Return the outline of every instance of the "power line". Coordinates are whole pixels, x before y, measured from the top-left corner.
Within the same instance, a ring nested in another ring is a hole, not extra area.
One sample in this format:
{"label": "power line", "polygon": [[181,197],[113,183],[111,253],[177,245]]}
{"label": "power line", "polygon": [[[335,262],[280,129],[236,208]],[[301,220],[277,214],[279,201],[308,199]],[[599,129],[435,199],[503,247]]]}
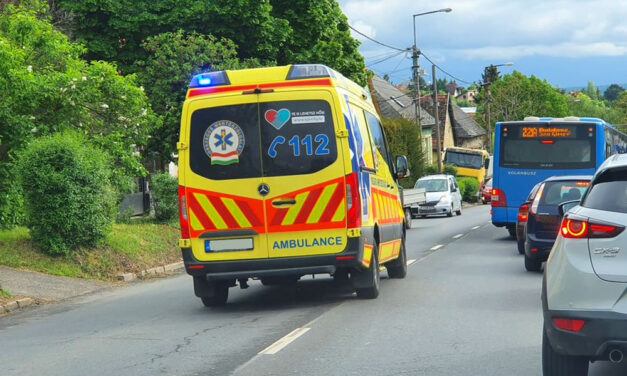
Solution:
{"label": "power line", "polygon": [[409,50],[408,48],[403,49],[396,47],[380,42],[376,40],[356,29],[352,26],[349,24],[348,26],[354,31],[360,35],[368,39],[373,42],[385,47],[398,51],[400,51],[405,52]]}
{"label": "power line", "polygon": [[394,53],[391,55],[380,59],[372,63],[366,65],[366,67],[372,67],[372,66],[380,63],[398,56],[399,55],[404,53],[407,51],[403,51],[395,53]]}
{"label": "power line", "polygon": [[428,56],[421,52],[421,55],[425,57],[425,59],[432,63],[435,66],[442,72],[455,80],[466,84],[471,85],[474,83],[463,80],[453,75],[448,72],[431,60]]}

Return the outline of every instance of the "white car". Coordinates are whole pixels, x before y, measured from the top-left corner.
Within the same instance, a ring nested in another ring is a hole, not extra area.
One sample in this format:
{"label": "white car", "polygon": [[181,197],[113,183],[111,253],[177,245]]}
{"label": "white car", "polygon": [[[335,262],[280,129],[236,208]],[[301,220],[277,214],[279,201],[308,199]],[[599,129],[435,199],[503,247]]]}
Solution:
{"label": "white car", "polygon": [[439,175],[432,175],[423,177],[416,181],[415,188],[422,188],[426,190],[426,203],[418,206],[412,207],[412,214],[415,218],[419,216],[424,217],[428,215],[441,214],[445,214],[450,217],[454,212],[458,215],[462,215],[462,198],[458,184],[454,176],[441,174]]}
{"label": "white car", "polygon": [[587,376],[589,361],[608,360],[621,363],[627,351],[627,234],[624,230],[627,225],[627,154],[612,156],[605,161],[594,176],[590,186],[578,206],[578,202],[565,203],[560,206],[562,212],[566,211],[560,227],[559,233],[546,265],[542,291],[544,322],[542,353],[544,376]]}

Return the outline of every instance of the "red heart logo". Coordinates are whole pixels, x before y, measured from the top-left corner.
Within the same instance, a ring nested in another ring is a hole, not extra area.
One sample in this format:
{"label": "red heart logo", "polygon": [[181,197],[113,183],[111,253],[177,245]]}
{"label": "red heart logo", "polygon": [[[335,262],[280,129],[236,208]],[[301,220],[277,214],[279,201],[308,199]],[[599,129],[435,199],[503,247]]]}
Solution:
{"label": "red heart logo", "polygon": [[265,112],[265,118],[269,123],[274,124],[275,120],[276,120],[278,115],[278,111],[274,110],[269,110]]}

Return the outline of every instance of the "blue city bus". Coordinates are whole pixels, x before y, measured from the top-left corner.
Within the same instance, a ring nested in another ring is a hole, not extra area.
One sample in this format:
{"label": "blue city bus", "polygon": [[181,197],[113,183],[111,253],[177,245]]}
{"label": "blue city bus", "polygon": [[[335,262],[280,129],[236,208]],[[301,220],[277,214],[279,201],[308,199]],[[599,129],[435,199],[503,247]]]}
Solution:
{"label": "blue city bus", "polygon": [[495,129],[492,205],[492,223],[498,227],[506,227],[512,237],[516,235],[515,229],[519,207],[525,200],[534,185],[552,176],[569,175],[593,175],[597,168],[612,154],[623,153],[627,150],[627,136],[603,120],[595,118],[546,118],[528,117],[523,121],[514,121],[497,123]]}

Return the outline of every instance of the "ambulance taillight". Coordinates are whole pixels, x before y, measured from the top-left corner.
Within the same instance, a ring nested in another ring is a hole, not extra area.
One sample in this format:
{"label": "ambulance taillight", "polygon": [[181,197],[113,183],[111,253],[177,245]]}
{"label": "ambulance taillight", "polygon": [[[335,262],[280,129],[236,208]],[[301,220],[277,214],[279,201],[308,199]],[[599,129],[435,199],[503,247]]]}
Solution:
{"label": "ambulance taillight", "polygon": [[185,187],[179,185],[179,203],[180,223],[182,239],[190,239],[189,223],[189,219],[188,215],[186,194]]}
{"label": "ambulance taillight", "polygon": [[353,173],[346,176],[346,191],[347,213],[347,222],[349,228],[360,228],[362,224],[361,204],[361,200],[359,188],[359,184],[358,177],[357,173]]}

